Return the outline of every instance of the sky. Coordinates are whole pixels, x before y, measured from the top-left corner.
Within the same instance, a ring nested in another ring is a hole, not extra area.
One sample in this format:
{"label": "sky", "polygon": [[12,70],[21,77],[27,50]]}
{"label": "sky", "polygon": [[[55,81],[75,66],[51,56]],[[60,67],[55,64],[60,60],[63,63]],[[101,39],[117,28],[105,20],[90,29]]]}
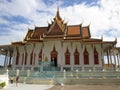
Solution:
{"label": "sky", "polygon": [[50,23],[53,19],[56,13],[57,7],[57,1],[59,1],[59,8],[60,14],[62,18],[65,22],[68,22],[68,25],[82,24],[84,26],[90,25],[91,36],[97,38],[101,38],[103,35],[103,40],[105,41],[109,40],[110,41],[114,41],[116,37],[118,42],[117,46],[120,46],[120,0],[0,0],[0,45],[10,44],[11,42],[18,41],[22,41],[24,38],[29,28],[34,29],[36,25],[37,26],[47,26],[47,22],[49,22]]}
{"label": "sky", "polygon": [[11,43],[11,42],[22,41],[24,38],[29,28],[34,30],[35,26],[47,26],[51,21],[55,17],[57,8],[57,1],[59,1],[59,8],[60,14],[63,20],[69,24],[67,25],[71,25],[82,24],[82,26],[85,26],[90,25],[90,29],[91,35],[93,38],[101,38],[103,35],[103,40],[106,41],[114,41],[117,37],[117,46],[119,46],[120,48],[120,0],[0,0],[0,45],[12,44]]}

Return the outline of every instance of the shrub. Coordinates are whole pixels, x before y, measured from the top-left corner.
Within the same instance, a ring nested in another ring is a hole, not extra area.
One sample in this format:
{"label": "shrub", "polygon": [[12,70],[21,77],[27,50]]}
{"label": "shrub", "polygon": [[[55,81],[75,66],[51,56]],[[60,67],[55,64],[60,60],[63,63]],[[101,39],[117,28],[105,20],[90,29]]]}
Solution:
{"label": "shrub", "polygon": [[7,83],[3,82],[1,83],[0,84],[1,88],[2,87],[6,86],[6,84]]}

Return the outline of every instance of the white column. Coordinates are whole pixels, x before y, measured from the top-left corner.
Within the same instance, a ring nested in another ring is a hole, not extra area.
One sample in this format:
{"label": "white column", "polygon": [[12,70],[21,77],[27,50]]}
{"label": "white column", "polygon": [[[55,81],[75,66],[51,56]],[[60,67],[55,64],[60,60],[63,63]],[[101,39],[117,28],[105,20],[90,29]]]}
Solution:
{"label": "white column", "polygon": [[61,42],[61,54],[60,52],[61,58],[61,66],[60,64],[61,71],[63,71],[63,67],[64,63],[63,64],[64,60],[64,49],[63,51],[64,46],[62,40]]}
{"label": "white column", "polygon": [[104,55],[103,48],[101,48],[101,59],[102,67],[104,70]]}
{"label": "white column", "polygon": [[84,63],[84,55],[85,45],[83,44],[81,44],[81,51],[82,49],[81,53],[81,57],[82,65],[81,63],[82,69],[83,71],[85,66]]}
{"label": "white column", "polygon": [[24,70],[24,66],[25,60],[25,47],[23,47],[23,55],[24,53],[23,57],[24,55],[23,59],[22,70]]}
{"label": "white column", "polygon": [[112,61],[111,50],[109,50],[110,57],[109,55],[110,59],[110,63],[112,66],[111,68],[113,69],[113,65]]}
{"label": "white column", "polygon": [[119,68],[119,54],[117,52],[117,59],[118,67],[116,68]]}
{"label": "white column", "polygon": [[113,51],[114,56],[115,68],[116,70],[116,57],[115,48]]}
{"label": "white column", "polygon": [[[94,48],[96,48],[94,44],[93,46],[91,43],[91,48],[92,54],[91,52],[92,56],[92,62],[93,66],[92,64],[93,67],[92,67],[95,72],[95,68],[94,59]],[[89,63],[90,65],[90,60],[91,60],[90,56],[90,52],[89,55]],[[97,52],[97,49],[96,50]]]}
{"label": "white column", "polygon": [[41,47],[42,49],[42,57],[41,66],[41,70],[39,71],[43,71],[43,67],[44,57],[44,42],[43,42]]}
{"label": "white column", "polygon": [[7,51],[5,52],[6,54],[5,53],[4,65],[4,69],[6,66],[6,61],[7,55]]}
{"label": "white column", "polygon": [[118,64],[120,69],[120,51],[118,49],[118,51],[119,63]]}
{"label": "white column", "polygon": [[12,65],[14,71],[15,67],[16,56],[15,49],[13,52],[13,62]]}
{"label": "white column", "polygon": [[35,65],[35,44],[33,44],[33,54],[32,61],[32,65],[31,70],[33,70]]}
{"label": "white column", "polygon": [[8,64],[8,60],[9,56],[8,58],[9,52],[10,51],[6,50],[5,62],[4,64],[5,66],[5,71],[7,68]]}
{"label": "white column", "polygon": [[72,42],[71,43],[71,50],[68,51],[72,51],[70,53],[71,58],[70,56],[70,59],[71,71],[73,71],[74,61],[74,51],[73,53],[74,50]]}
{"label": "white column", "polygon": [[110,52],[106,51],[107,55],[108,65],[108,69],[109,67],[109,63],[110,65],[109,58],[109,53]]}

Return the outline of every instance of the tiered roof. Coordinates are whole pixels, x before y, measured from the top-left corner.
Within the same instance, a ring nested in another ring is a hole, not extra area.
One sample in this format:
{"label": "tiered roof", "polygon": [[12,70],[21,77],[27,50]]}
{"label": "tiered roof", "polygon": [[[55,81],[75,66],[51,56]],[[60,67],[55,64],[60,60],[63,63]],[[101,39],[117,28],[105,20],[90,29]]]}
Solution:
{"label": "tiered roof", "polygon": [[54,22],[53,20],[51,24],[47,24],[49,25],[46,27],[34,27],[36,28],[32,30],[30,29],[29,28],[28,32],[25,37],[24,41],[28,42],[31,41],[41,41],[45,39],[48,39],[53,38],[51,39],[56,38],[58,38],[65,39],[65,36],[67,40],[68,38],[69,39],[73,37],[75,40],[75,36],[77,40],[77,38],[90,38],[90,33],[89,26],[84,27],[83,28],[81,24],[79,25],[67,25],[67,23],[64,23],[64,22],[60,16],[59,11],[58,9],[55,17],[54,18]]}
{"label": "tiered roof", "polygon": [[58,9],[57,12],[52,22],[47,25],[49,26],[43,27],[36,27],[33,29],[29,29],[26,35],[24,40],[20,42],[13,42],[12,45],[19,45],[17,44],[21,45],[26,43],[39,42],[43,42],[44,40],[55,39],[61,39],[63,41],[76,41],[83,42],[91,44],[91,43],[95,44],[93,43],[100,44],[104,43],[107,44],[115,44],[117,43],[116,39],[115,41],[106,42],[108,41],[104,42],[106,41],[103,42],[102,38],[100,39],[95,39],[91,38],[90,29],[89,30],[89,25],[85,27],[82,27],[82,24],[78,25],[66,25],[68,24],[64,22],[60,16],[59,11]]}

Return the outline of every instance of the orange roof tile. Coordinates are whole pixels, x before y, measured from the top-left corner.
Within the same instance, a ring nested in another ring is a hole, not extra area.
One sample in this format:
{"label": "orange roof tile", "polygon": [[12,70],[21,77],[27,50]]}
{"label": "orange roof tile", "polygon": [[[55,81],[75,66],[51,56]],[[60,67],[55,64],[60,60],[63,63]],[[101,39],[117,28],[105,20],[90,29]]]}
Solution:
{"label": "orange roof tile", "polygon": [[77,26],[68,26],[68,35],[75,35],[80,34],[80,26],[79,25]]}
{"label": "orange roof tile", "polygon": [[83,38],[87,38],[90,37],[89,28],[87,27],[82,27],[82,34]]}
{"label": "orange roof tile", "polygon": [[33,34],[31,38],[34,39],[39,39],[41,34],[41,36],[44,34],[46,34],[48,27],[35,27],[35,31],[34,29]]}

